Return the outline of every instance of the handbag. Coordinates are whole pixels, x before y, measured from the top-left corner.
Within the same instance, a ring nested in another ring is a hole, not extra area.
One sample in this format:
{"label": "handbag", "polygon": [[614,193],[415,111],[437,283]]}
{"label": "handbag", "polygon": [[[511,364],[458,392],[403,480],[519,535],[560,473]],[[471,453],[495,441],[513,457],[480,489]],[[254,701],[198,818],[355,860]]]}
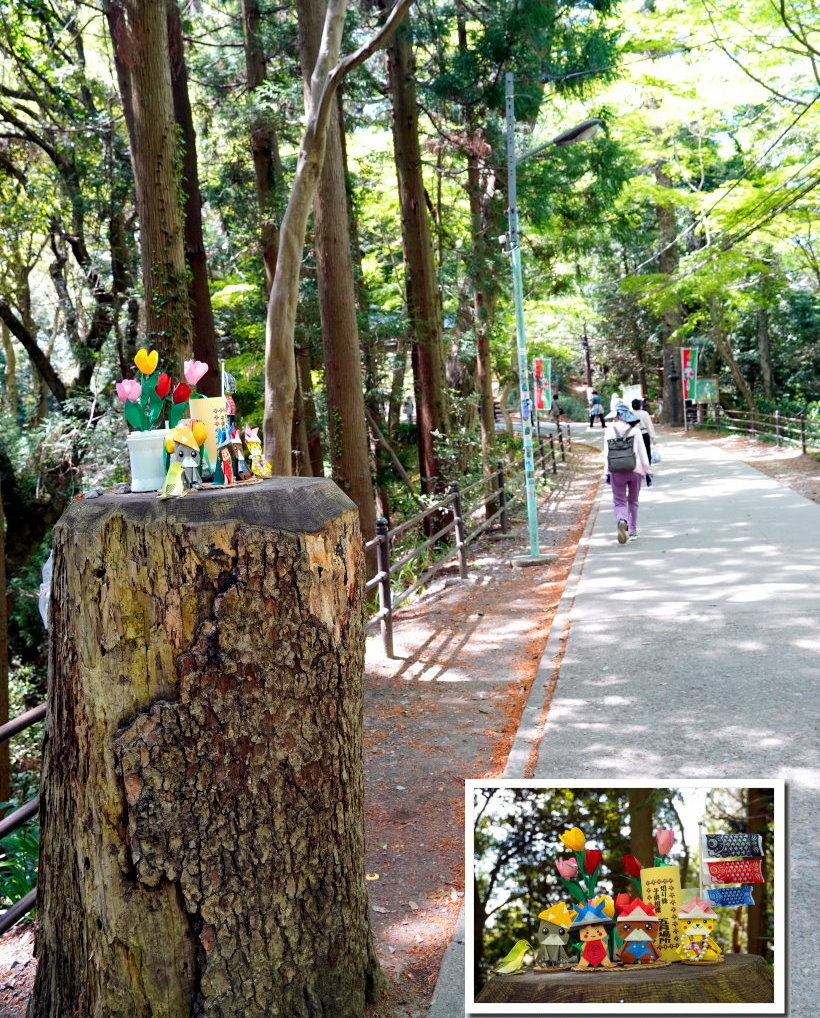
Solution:
{"label": "handbag", "polygon": [[654,464],[662,462],[662,458],[660,453],[655,449],[653,448],[651,453],[650,462],[652,464]]}

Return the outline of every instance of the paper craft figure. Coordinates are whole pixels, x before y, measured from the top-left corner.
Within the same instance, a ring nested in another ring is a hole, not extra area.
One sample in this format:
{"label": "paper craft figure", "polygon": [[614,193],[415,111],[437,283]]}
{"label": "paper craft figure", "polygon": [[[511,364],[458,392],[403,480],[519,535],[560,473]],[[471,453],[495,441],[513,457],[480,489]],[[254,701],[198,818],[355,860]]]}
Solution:
{"label": "paper craft figure", "polygon": [[513,974],[522,970],[524,957],[530,948],[528,941],[522,939],[517,941],[511,950],[493,969],[494,973],[499,974]]}
{"label": "paper craft figure", "polygon": [[228,430],[219,428],[217,432],[217,457],[214,472],[213,483],[217,485],[233,485],[234,479],[233,460],[231,450],[232,448]]}
{"label": "paper craft figure", "polygon": [[563,967],[573,963],[578,959],[569,945],[570,928],[577,915],[576,911],[568,908],[564,902],[550,906],[539,914],[539,926],[536,936],[539,945],[535,959],[536,966],[551,968]]}
{"label": "paper craft figure", "polygon": [[259,428],[251,428],[246,425],[244,437],[251,460],[251,470],[254,476],[261,477],[270,477],[272,473],[272,467],[264,457],[261,444],[258,433]]}
{"label": "paper craft figure", "polygon": [[640,898],[636,898],[620,911],[616,925],[616,931],[624,942],[616,953],[619,960],[625,964],[652,964],[660,960],[660,955],[654,943],[659,933],[660,919],[655,913],[654,906],[645,904]]}
{"label": "paper craft figure", "polygon": [[581,970],[589,968],[615,968],[615,964],[609,957],[606,943],[608,931],[615,925],[614,920],[609,917],[604,910],[604,900],[597,903],[589,902],[580,909],[571,927],[573,933],[582,943],[581,957],[576,969]]}
{"label": "paper craft figure", "polygon": [[233,428],[230,438],[231,446],[231,450],[235,465],[235,472],[236,480],[251,478],[251,472],[248,468],[245,460],[241,437],[237,428]]}
{"label": "paper craft figure", "polygon": [[[165,441],[165,448],[171,458],[168,472],[159,498],[180,497],[191,489],[199,489],[201,482],[199,470],[200,460],[200,449],[191,427],[179,426],[168,431]],[[172,469],[179,466],[179,470]]]}
{"label": "paper craft figure", "polygon": [[678,951],[681,962],[692,964],[714,964],[722,960],[722,950],[710,935],[718,916],[707,902],[696,897],[681,907],[678,913],[680,932]]}

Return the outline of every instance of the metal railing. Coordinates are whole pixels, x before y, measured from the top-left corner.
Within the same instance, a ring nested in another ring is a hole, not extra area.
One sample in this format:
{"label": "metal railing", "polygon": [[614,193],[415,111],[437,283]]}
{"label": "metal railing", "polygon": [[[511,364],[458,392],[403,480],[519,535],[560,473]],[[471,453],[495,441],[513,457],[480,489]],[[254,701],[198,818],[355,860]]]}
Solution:
{"label": "metal railing", "polygon": [[820,421],[807,419],[805,415],[798,417],[788,417],[777,411],[771,414],[733,409],[726,409],[717,404],[713,404],[710,415],[705,407],[699,409],[697,425],[714,426],[722,430],[734,431],[765,440],[772,440],[779,446],[786,444],[799,446],[804,454],[812,452],[820,452]]}
{"label": "metal railing", "polygon": [[[44,718],[47,710],[47,703],[42,703],[0,726],[0,744],[7,742],[16,735],[29,728]],[[35,796],[0,821],[0,841],[32,819],[39,811],[39,796]],[[21,899],[11,904],[0,917],[0,935],[2,935],[31,911],[36,905],[37,890],[36,886]]]}
{"label": "metal railing", "polygon": [[[366,593],[378,589],[378,610],[368,619],[367,628],[379,624],[385,653],[393,658],[393,613],[426,584],[454,557],[458,556],[459,574],[462,579],[467,579],[467,547],[497,521],[501,534],[509,531],[508,510],[514,502],[521,499],[520,493],[510,490],[503,463],[498,460],[495,471],[466,486],[453,481],[448,493],[424,511],[392,528],[381,516],[376,522],[376,536],[365,544],[366,550],[375,549],[377,572],[365,585]],[[570,424],[557,428],[559,452],[557,456],[555,435],[537,436],[535,462],[536,472],[540,469],[545,481],[558,472],[558,458],[564,465],[572,445]],[[391,579],[406,566],[425,555],[431,549],[441,549],[452,533],[453,539],[421,574],[407,587],[398,592],[394,591]],[[435,532],[394,560],[391,554],[392,542],[415,527],[434,526],[439,522],[443,523]],[[464,498],[484,488],[484,493],[467,505]],[[563,428],[566,434],[565,448]]]}

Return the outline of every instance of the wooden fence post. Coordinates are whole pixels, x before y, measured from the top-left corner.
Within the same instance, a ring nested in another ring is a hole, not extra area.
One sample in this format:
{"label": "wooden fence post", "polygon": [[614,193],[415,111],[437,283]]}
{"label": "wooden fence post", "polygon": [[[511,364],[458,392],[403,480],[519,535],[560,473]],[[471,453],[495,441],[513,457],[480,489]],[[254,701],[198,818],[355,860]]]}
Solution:
{"label": "wooden fence post", "polygon": [[315,478],[271,478],[251,485],[205,490],[163,502],[151,494],[105,495],[72,503],[54,530],[48,717],[42,769],[38,965],[28,1018],[66,1018],[70,1015],[253,1018],[276,1014],[302,1018],[323,1014],[360,1018],[380,979],[368,918],[364,865],[362,732],[364,644],[363,551],[356,506],[332,481]]}
{"label": "wooden fence post", "polygon": [[382,575],[378,585],[379,596],[380,626],[383,648],[388,658],[393,658],[392,601],[390,574],[390,554],[388,534],[388,521],[383,517],[379,517],[376,521],[376,536],[378,542],[376,546],[377,572]]}
{"label": "wooden fence post", "polygon": [[506,489],[504,465],[502,460],[497,460],[498,488],[500,508],[500,521],[502,533],[507,533],[509,528],[508,522]]}
{"label": "wooden fence post", "polygon": [[454,515],[454,529],[456,545],[459,558],[460,577],[465,580],[468,575],[466,552],[466,547],[460,487],[457,481],[452,481],[450,487],[452,496]]}
{"label": "wooden fence post", "polygon": [[780,418],[780,414],[779,410],[775,410],[774,416],[775,418],[775,429],[776,443],[779,448],[781,445],[781,433]]}
{"label": "wooden fence post", "polygon": [[802,453],[805,455],[807,451],[806,436],[806,412],[804,409],[800,419],[801,443]]}
{"label": "wooden fence post", "polygon": [[546,455],[544,447],[543,440],[539,434],[538,442],[539,452],[539,459],[542,471],[543,477],[545,481],[548,479],[546,460]]}
{"label": "wooden fence post", "polygon": [[562,463],[566,463],[566,458],[564,446],[563,437],[561,429],[559,424],[557,429],[558,441],[560,449],[560,454]]}
{"label": "wooden fence post", "polygon": [[553,475],[557,474],[557,467],[555,445],[553,436],[550,432],[549,439],[551,457],[552,471]]}

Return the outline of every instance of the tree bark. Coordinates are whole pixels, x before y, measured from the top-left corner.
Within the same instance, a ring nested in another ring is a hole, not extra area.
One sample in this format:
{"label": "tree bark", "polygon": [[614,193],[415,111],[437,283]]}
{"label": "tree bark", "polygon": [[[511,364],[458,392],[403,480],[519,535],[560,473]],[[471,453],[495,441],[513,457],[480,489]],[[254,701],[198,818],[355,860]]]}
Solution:
{"label": "tree bark", "polygon": [[[662,334],[663,410],[662,417],[663,423],[681,427],[683,423],[682,397],[677,388],[678,382],[670,379],[669,365],[671,356],[677,366],[680,358],[678,345],[670,341],[670,337],[683,321],[679,305],[664,313],[664,324]],[[678,252],[675,240],[677,228],[675,210],[671,203],[663,203],[659,202],[656,207],[659,246],[658,267],[660,272],[669,275],[674,273],[678,264]],[[658,185],[671,189],[673,182],[663,166],[659,165],[655,170],[655,180]]]}
{"label": "tree bark", "polygon": [[418,108],[415,86],[415,63],[410,29],[402,25],[388,48],[388,76],[393,108],[393,129],[394,155],[398,178],[406,277],[407,304],[412,340],[411,362],[414,372],[417,403],[417,432],[422,492],[427,494],[444,490],[445,478],[436,446],[435,433],[446,434],[449,428],[444,386],[444,358],[439,301],[431,235],[421,168],[421,156],[418,131]]}
{"label": "tree bark", "polygon": [[655,846],[653,836],[653,817],[654,789],[648,788],[629,788],[628,794],[630,829],[630,853],[640,860],[647,867],[651,867],[655,853]]}
{"label": "tree bark", "polygon": [[180,184],[184,202],[184,251],[188,272],[188,295],[193,333],[193,356],[208,365],[208,371],[197,384],[198,391],[207,396],[219,396],[221,392],[221,380],[218,364],[217,344],[209,284],[207,258],[202,229],[202,198],[199,183],[196,137],[188,89],[188,80],[180,13],[177,0],[168,0],[168,39],[174,114],[182,143],[182,178]]}
{"label": "tree bark", "polygon": [[[761,955],[770,963],[773,956],[773,924],[767,882],[755,885],[755,905],[747,908],[747,948],[749,953]],[[751,788],[747,790],[748,800],[748,829],[750,833],[762,834],[764,846],[764,867],[768,867],[770,857],[768,851],[772,847],[766,842],[771,838],[773,821],[773,803],[771,790],[763,788]]]}
{"label": "tree bark", "polygon": [[360,1017],[379,975],[369,928],[364,876],[362,726],[364,628],[361,537],[354,505],[330,480],[274,479],[248,487],[201,493],[163,503],[149,496],[107,496],[73,503],[55,528],[49,707],[42,776],[38,969],[27,1017],[176,1018]]}
{"label": "tree bark", "polygon": [[182,216],[179,206],[178,151],[169,59],[167,20],[167,0],[110,0],[106,6],[129,134],[139,224],[144,300],[142,329],[145,344],[158,350],[161,363],[170,371],[178,370],[184,360],[191,357],[193,346],[192,324],[189,306]]}
{"label": "tree bark", "polygon": [[774,395],[773,373],[771,351],[771,337],[769,323],[769,314],[767,308],[760,308],[757,312],[757,328],[758,350],[760,362],[761,378],[764,396],[768,399],[772,399]]}
{"label": "tree bark", "polygon": [[[5,542],[5,519],[2,498],[0,498],[0,725],[9,720],[9,703],[8,616],[8,599],[6,581]],[[0,744],[0,802],[7,802],[10,797],[10,758],[9,741]]]}
{"label": "tree bark", "polygon": [[5,360],[4,369],[4,406],[6,411],[12,418],[16,419],[19,405],[16,372],[16,354],[7,322],[0,318],[0,336]]}

